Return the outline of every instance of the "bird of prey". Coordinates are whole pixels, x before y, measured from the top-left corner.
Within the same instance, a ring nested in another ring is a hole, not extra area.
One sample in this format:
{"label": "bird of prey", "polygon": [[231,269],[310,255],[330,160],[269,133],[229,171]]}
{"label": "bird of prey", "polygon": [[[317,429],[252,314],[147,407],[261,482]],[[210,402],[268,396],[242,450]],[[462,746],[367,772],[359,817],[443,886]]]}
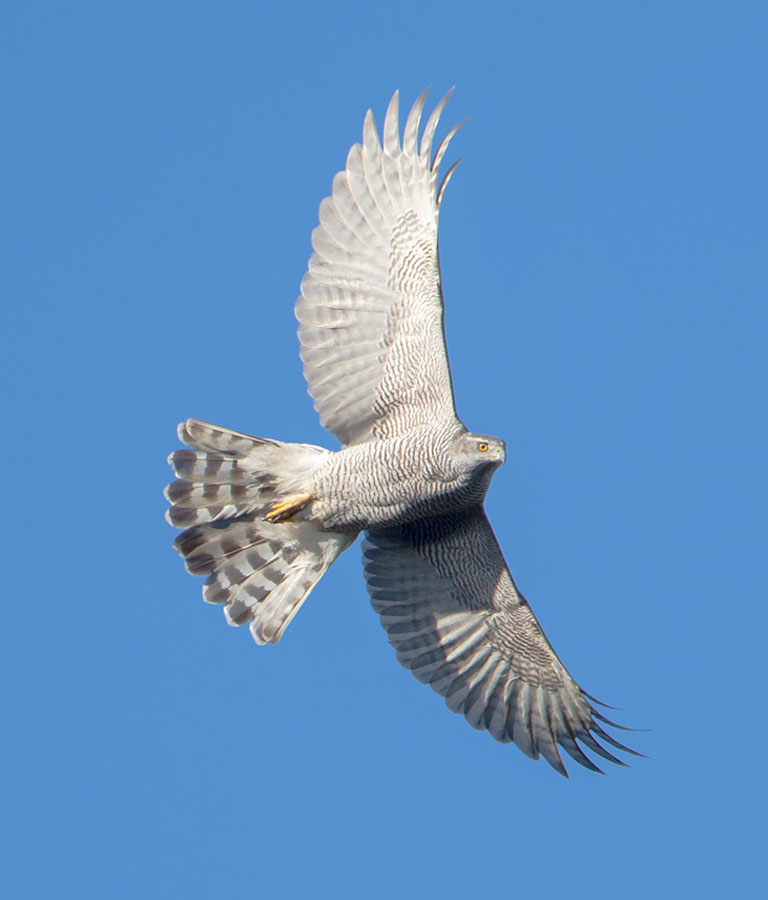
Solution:
{"label": "bird of prey", "polygon": [[177,478],[166,490],[169,523],[183,530],[174,543],[192,574],[205,576],[204,599],[222,606],[229,624],[248,624],[256,644],[277,642],[321,576],[362,531],[364,573],[371,602],[402,665],[444,697],[449,708],[502,742],[513,742],[530,758],[544,757],[559,773],[566,774],[558,746],[587,768],[601,771],[583,750],[624,765],[597,740],[632,753],[600,726],[609,722],[563,666],[510,574],[482,505],[492,476],[505,459],[505,443],[498,438],[469,432],[457,416],[443,330],[443,299],[438,256],[438,213],[453,167],[439,180],[440,163],[459,126],[451,129],[433,153],[435,130],[449,94],[436,105],[419,136],[426,91],[410,109],[401,139],[396,92],[388,107],[380,140],[371,111],[365,117],[361,143],[351,146],[344,169],[334,177],[331,196],[321,202],[308,267],[295,308],[305,377],[321,423],[341,441],[340,451],[255,437],[190,418],[178,427],[179,439],[191,448],[174,451],[168,459]]}

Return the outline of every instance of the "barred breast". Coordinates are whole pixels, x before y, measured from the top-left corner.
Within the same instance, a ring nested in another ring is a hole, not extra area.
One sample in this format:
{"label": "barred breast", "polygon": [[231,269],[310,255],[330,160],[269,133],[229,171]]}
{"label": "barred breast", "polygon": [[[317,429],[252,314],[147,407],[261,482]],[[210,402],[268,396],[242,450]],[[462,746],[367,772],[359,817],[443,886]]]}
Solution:
{"label": "barred breast", "polygon": [[325,466],[314,475],[310,490],[313,496],[310,518],[321,523],[324,529],[347,532],[385,528],[413,521],[423,517],[457,510],[481,501],[488,484],[480,485],[467,468],[450,450],[456,429],[420,428],[392,439],[368,442],[346,448],[333,455]]}

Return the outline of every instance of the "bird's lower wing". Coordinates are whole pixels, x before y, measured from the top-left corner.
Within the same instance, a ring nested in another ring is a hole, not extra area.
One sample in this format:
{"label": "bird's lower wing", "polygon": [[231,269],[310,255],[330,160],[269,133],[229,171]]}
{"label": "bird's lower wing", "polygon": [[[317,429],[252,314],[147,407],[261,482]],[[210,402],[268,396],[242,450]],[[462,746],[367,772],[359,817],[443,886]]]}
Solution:
{"label": "bird's lower wing", "polygon": [[436,517],[394,529],[367,534],[364,546],[364,570],[371,599],[401,663],[446,699],[449,708],[464,715],[473,728],[486,729],[500,742],[514,742],[527,755],[535,759],[542,755],[560,774],[567,774],[557,747],[561,746],[580,764],[600,772],[578,743],[613,763],[624,764],[597,742],[596,737],[619,749],[633,753],[604,731],[599,722],[611,723],[597,711],[557,657],[527,603],[514,584],[484,511],[480,507],[459,515]]}
{"label": "bird's lower wing", "polygon": [[332,193],[320,206],[320,224],[312,234],[313,251],[296,306],[304,373],[322,424],[348,446],[375,437],[387,437],[419,425],[455,421],[454,401],[443,331],[443,309],[437,243],[438,211],[449,172],[438,189],[438,168],[455,128],[432,155],[433,137],[446,97],[430,116],[419,146],[418,131],[425,95],[421,96],[409,113],[401,144],[398,120],[398,94],[394,95],[387,111],[381,143],[370,110],[365,119],[362,144],[351,147],[345,170],[335,176]]}

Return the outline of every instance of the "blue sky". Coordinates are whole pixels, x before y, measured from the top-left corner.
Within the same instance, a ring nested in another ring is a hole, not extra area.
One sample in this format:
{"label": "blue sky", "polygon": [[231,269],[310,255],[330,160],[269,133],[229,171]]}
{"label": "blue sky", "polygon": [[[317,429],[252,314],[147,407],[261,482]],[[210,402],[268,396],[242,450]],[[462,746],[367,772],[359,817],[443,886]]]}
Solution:
{"label": "blue sky", "polygon": [[[3,357],[7,575],[2,610],[4,739],[1,838],[7,897],[467,897],[471,896],[718,897],[754,891],[765,832],[764,634],[766,627],[766,210],[768,7],[759,2],[381,4],[28,3],[3,5],[0,56],[4,90]],[[506,438],[509,463],[496,475],[486,506],[512,570],[564,662],[587,691],[623,708],[619,720],[643,729],[629,743],[653,758],[597,776],[570,765],[570,780],[471,729],[397,663],[367,599],[356,546],[341,557],[276,647],[257,648],[244,630],[229,629],[172,550],[162,495],[177,422],[190,415],[265,436],[336,446],[317,421],[301,375],[292,310],[322,200],[371,106],[379,122],[395,87],[406,106],[429,84],[435,99],[455,84],[442,129],[469,117],[447,159],[463,158],[442,206],[441,243],[447,331],[459,412],[469,427]]]}

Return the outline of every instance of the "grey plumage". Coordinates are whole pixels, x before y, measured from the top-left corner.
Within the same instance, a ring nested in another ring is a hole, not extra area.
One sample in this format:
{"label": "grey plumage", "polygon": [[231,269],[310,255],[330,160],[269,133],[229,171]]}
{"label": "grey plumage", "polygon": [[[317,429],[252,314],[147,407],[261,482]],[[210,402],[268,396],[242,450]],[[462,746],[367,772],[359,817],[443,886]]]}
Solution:
{"label": "grey plumage", "polygon": [[354,540],[352,536],[319,530],[313,523],[299,519],[277,524],[263,519],[271,504],[303,483],[334,454],[322,448],[256,438],[195,420],[188,420],[178,428],[179,439],[197,449],[172,452],[168,460],[178,478],[166,488],[166,497],[172,504],[166,518],[173,525],[185,529],[174,542],[191,574],[207,576],[202,593],[207,602],[223,604],[227,623],[234,625],[249,623],[254,640],[259,644],[277,642],[309,593],[333,561]]}
{"label": "grey plumage", "polygon": [[167,489],[169,523],[184,530],[174,542],[191,573],[205,575],[204,599],[222,604],[229,624],[248,624],[257,643],[277,642],[315,584],[340,553],[364,530],[364,571],[370,597],[400,661],[473,725],[566,773],[558,745],[580,763],[599,772],[580,744],[606,759],[624,765],[595,739],[632,753],[601,728],[607,722],[560,662],[509,572],[482,506],[494,470],[505,460],[505,444],[497,438],[469,433],[457,417],[443,333],[443,305],[437,249],[437,220],[444,189],[453,167],[438,186],[439,166],[457,125],[432,153],[435,130],[447,96],[437,105],[417,139],[426,92],[413,105],[400,143],[397,93],[389,105],[380,142],[370,110],[365,118],[362,144],[351,147],[345,169],[334,177],[332,195],[320,205],[320,225],[312,234],[313,251],[296,306],[305,376],[322,423],[342,441],[339,452],[252,437],[191,419],[179,426],[179,438],[194,449],[177,451],[168,458],[178,478]]}

